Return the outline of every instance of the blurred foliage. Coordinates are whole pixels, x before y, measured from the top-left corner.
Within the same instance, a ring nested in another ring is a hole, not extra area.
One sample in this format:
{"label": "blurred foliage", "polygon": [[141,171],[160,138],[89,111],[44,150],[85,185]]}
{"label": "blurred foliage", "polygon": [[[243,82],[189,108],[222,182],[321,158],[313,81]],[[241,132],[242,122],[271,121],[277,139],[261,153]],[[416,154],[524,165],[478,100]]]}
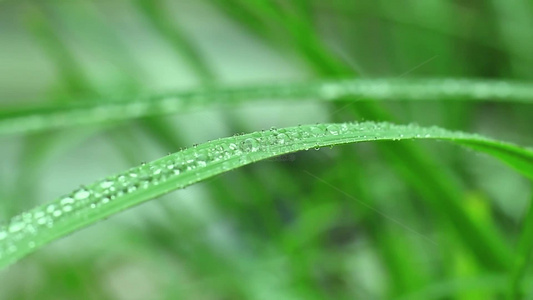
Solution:
{"label": "blurred foliage", "polygon": [[[523,220],[531,199],[530,182],[493,159],[441,143],[411,142],[379,142],[305,152],[257,163],[143,205],[51,245],[0,273],[0,299],[463,299],[514,299],[531,293],[533,285],[528,259],[530,218]],[[423,0],[387,1],[310,0],[96,1],[4,1],[0,2],[0,107],[19,106],[40,101],[60,104],[109,95],[133,96],[145,93],[220,85],[254,84],[292,80],[365,77],[458,77],[532,80],[533,71],[533,1]],[[4,219],[94,180],[191,145],[243,132],[315,122],[372,120],[431,125],[474,132],[527,146],[533,145],[532,125],[533,108],[526,104],[441,102],[347,103],[333,104],[280,103],[242,104],[233,109],[205,110],[168,117],[156,117],[104,127],[86,127],[24,136],[0,137],[0,220]]]}

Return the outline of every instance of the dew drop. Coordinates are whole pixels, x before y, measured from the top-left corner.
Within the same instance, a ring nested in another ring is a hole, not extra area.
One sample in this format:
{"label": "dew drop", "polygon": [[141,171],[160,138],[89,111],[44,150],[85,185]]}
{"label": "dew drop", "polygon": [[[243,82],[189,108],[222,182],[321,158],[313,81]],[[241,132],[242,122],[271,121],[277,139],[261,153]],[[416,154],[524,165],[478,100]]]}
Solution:
{"label": "dew drop", "polygon": [[282,145],[288,142],[288,138],[289,139],[287,134],[281,133],[277,135],[277,137],[278,143]]}
{"label": "dew drop", "polygon": [[52,215],[55,217],[58,217],[62,215],[62,212],[59,210],[55,210],[57,211],[54,211]]}
{"label": "dew drop", "polygon": [[14,222],[10,224],[8,229],[9,231],[9,232],[13,233],[17,232],[21,230],[25,227],[25,223],[21,222]]}
{"label": "dew drop", "polygon": [[337,125],[332,124],[332,125],[327,126],[327,130],[330,134],[334,135],[338,135],[340,130],[339,126]]}
{"label": "dew drop", "polygon": [[81,189],[76,192],[75,191],[74,197],[76,200],[80,200],[85,199],[90,196],[90,192],[88,190],[84,189]]}
{"label": "dew drop", "polygon": [[73,210],[73,207],[71,205],[67,205],[63,207],[63,211],[65,212],[69,212]]}
{"label": "dew drop", "polygon": [[255,152],[259,150],[259,144],[257,140],[253,138],[246,138],[242,143],[242,145],[243,151],[248,152]]}
{"label": "dew drop", "polygon": [[74,203],[74,199],[70,197],[65,197],[67,198],[63,198],[60,202],[61,205],[65,205]]}
{"label": "dew drop", "polygon": [[196,155],[196,162],[199,167],[204,167],[206,166],[208,161],[209,161],[209,156],[207,154],[203,153],[199,153],[197,154]]}
{"label": "dew drop", "polygon": [[[150,180],[146,179],[141,181],[140,182],[139,184],[140,188],[145,188],[149,187],[150,183]],[[179,169],[177,169],[173,171],[175,175],[179,174]],[[177,174],[175,173],[178,172]]]}
{"label": "dew drop", "polygon": [[311,126],[309,129],[311,134],[316,136],[320,136],[324,134],[324,130],[318,126]]}
{"label": "dew drop", "polygon": [[56,210],[56,206],[53,204],[51,204],[47,206],[46,210],[48,213],[52,213]]}
{"label": "dew drop", "polygon": [[113,186],[113,182],[109,180],[106,180],[102,182],[101,181],[100,186],[101,188],[106,189],[111,188],[109,187]]}
{"label": "dew drop", "polygon": [[34,219],[38,219],[44,216],[46,214],[42,211],[38,211],[33,214]]}

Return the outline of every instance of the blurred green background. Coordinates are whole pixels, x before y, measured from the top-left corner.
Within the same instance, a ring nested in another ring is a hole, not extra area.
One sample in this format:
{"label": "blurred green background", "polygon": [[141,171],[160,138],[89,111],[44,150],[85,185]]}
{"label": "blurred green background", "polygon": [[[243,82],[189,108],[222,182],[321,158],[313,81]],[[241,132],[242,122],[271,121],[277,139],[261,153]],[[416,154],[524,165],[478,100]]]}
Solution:
{"label": "blurred green background", "polygon": [[[307,151],[256,163],[134,208],[54,243],[0,273],[0,299],[500,299],[508,287],[508,261],[520,230],[521,220],[531,200],[531,183],[492,158],[441,142],[378,142]],[[0,9],[0,108],[44,101],[64,103],[92,98],[124,97],[218,85],[227,86],[324,78],[427,77],[462,77],[530,80],[533,75],[533,2],[524,0],[363,0],[251,0],[19,1],[3,0]],[[49,201],[86,183],[198,143],[243,132],[315,122],[372,120],[427,125],[478,133],[525,146],[533,146],[533,107],[521,104],[421,102],[367,103],[334,106],[313,101],[301,103],[264,103],[139,120],[102,127],[86,127],[24,136],[0,137],[0,221],[43,202]],[[489,237],[485,239],[462,232],[462,218],[446,209],[447,200],[457,204],[462,214]],[[533,278],[528,267],[522,288],[524,292],[533,291]]]}

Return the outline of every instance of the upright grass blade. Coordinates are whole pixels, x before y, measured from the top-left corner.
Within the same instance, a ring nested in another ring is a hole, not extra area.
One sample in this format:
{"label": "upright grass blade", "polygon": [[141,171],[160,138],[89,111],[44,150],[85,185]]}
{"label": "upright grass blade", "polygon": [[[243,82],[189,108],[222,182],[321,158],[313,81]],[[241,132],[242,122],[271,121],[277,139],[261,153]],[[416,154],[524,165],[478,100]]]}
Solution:
{"label": "upright grass blade", "polygon": [[522,299],[524,296],[520,287],[533,250],[533,206],[530,201],[528,210],[524,217],[522,228],[522,232],[518,241],[516,249],[516,253],[514,261],[511,266],[512,266],[510,276],[507,296],[509,300],[514,299]]}
{"label": "upright grass blade", "polygon": [[[493,154],[497,151],[514,154],[513,160],[508,161],[506,155],[497,157],[515,168],[517,160],[526,165],[533,165],[533,151],[524,149],[514,145],[493,140],[478,135],[449,131],[435,127],[425,128],[412,125],[405,126],[380,123],[367,122],[363,123],[326,124],[308,125],[253,133],[216,140],[187,149],[80,188],[61,198],[16,216],[0,229],[0,267],[5,267],[50,242],[127,208],[225,172],[260,160],[279,155],[312,148],[367,141],[417,139],[438,139],[476,145],[476,150]],[[522,168],[518,170],[531,179],[533,174]]]}
{"label": "upright grass blade", "polygon": [[0,134],[7,134],[40,131],[79,125],[94,124],[181,112],[196,108],[217,105],[229,105],[238,103],[265,100],[301,101],[308,99],[320,99],[326,101],[337,101],[341,98],[345,101],[394,100],[405,100],[428,101],[432,100],[461,101],[479,101],[483,100],[507,102],[533,103],[533,84],[505,81],[454,79],[428,79],[413,80],[391,79],[351,79],[349,80],[327,80],[299,83],[289,83],[231,88],[207,89],[197,91],[170,93],[152,96],[116,99],[99,99],[74,103],[37,105],[25,107],[4,108],[0,112]]}

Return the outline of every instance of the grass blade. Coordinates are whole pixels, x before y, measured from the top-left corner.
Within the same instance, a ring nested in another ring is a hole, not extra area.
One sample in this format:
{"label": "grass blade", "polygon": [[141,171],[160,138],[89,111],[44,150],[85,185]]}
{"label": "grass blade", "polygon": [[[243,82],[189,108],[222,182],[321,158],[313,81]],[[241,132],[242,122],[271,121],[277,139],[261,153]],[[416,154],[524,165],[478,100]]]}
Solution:
{"label": "grass blade", "polygon": [[507,293],[508,299],[522,299],[524,296],[521,289],[521,284],[530,260],[532,249],[533,251],[533,206],[531,202],[529,204],[529,208],[524,218],[521,235],[517,244],[515,258],[512,267],[510,276],[508,294]]}
{"label": "grass blade", "polygon": [[[496,156],[515,168],[517,160],[526,165],[533,165],[533,151],[510,144],[488,139],[478,135],[449,131],[435,127],[425,128],[412,125],[394,125],[387,123],[361,123],[329,124],[308,125],[253,133],[220,139],[187,149],[83,187],[55,201],[16,216],[7,224],[0,229],[0,267],[5,267],[50,242],[125,209],[175,190],[242,166],[264,159],[284,154],[312,148],[359,142],[383,140],[427,139],[449,140],[467,145],[474,144],[476,150],[483,151],[493,155],[499,151],[503,153],[514,153],[514,160],[507,162],[508,155]],[[528,173],[528,169],[517,169],[528,177],[533,179],[533,173]]]}
{"label": "grass blade", "polygon": [[341,98],[345,101],[398,100],[402,99],[423,101],[436,100],[478,101],[483,100],[528,103],[533,103],[533,84],[516,82],[483,80],[451,79],[428,79],[413,80],[391,79],[328,80],[300,83],[289,83],[231,88],[225,88],[166,94],[148,97],[137,97],[133,99],[97,100],[63,104],[55,104],[18,108],[3,108],[0,112],[0,134],[7,134],[40,131],[67,127],[78,125],[96,124],[151,116],[177,113],[195,108],[213,105],[224,105],[268,99],[283,100],[295,100],[299,101],[316,98],[327,101],[335,101]]}

